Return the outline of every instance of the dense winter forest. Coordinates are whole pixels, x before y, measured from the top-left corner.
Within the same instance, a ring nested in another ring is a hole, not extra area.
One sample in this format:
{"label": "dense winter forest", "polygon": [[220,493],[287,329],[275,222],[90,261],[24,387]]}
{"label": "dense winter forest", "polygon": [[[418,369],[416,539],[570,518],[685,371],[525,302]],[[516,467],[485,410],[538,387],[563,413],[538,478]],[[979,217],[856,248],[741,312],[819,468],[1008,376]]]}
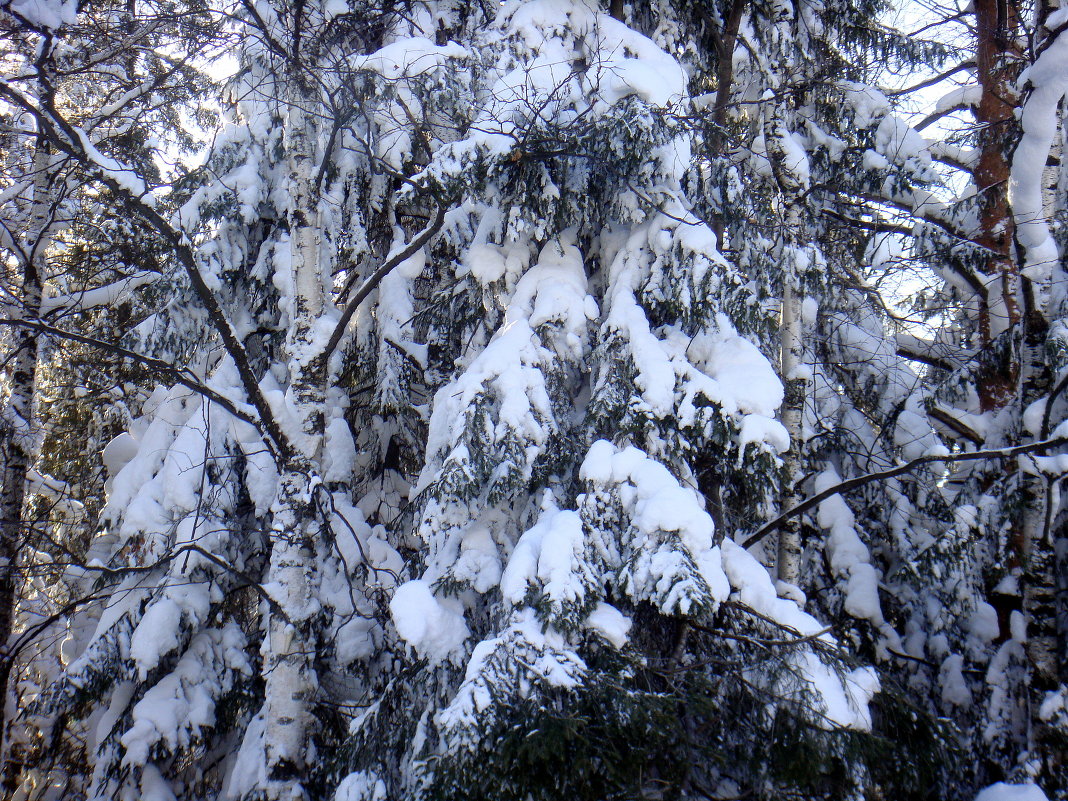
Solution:
{"label": "dense winter forest", "polygon": [[1044,0],[0,0],[0,798],[21,801],[679,801],[754,799],[1042,801],[1068,798],[1068,263],[1068,2]]}

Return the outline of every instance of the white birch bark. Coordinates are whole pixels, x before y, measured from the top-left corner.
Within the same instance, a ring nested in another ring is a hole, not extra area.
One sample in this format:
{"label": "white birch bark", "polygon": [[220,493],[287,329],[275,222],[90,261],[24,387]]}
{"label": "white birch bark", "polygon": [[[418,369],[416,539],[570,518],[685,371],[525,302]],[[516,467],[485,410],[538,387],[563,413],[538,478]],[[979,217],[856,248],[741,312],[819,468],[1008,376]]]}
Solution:
{"label": "white birch bark", "polygon": [[313,493],[321,454],[325,381],[322,358],[316,353],[315,331],[325,304],[314,181],[316,135],[313,116],[308,111],[314,95],[303,89],[299,75],[291,75],[286,124],[292,283],[294,294],[286,346],[290,381],[287,400],[301,429],[291,437],[296,452],[288,455],[281,471],[280,489],[272,511],[271,552],[268,581],[277,594],[282,614],[271,612],[264,666],[266,683],[265,743],[269,798],[289,800],[306,797],[304,784],[313,760],[312,709],[318,685],[313,658],[316,650],[319,606],[317,598],[313,543],[317,532]]}
{"label": "white birch bark", "polygon": [[[803,352],[803,334],[798,270],[800,239],[800,219],[799,208],[805,188],[805,178],[796,162],[797,157],[788,146],[786,140],[788,133],[783,102],[775,102],[764,120],[765,147],[780,193],[783,217],[782,251],[783,293],[779,334],[780,346],[780,367],[786,393],[779,417],[790,436],[790,447],[785,457],[785,477],[780,499],[780,509],[793,508],[801,499],[796,486],[800,472],[800,451],[802,444],[802,416],[807,383],[802,372]],[[797,517],[792,517],[781,526],[776,549],[776,567],[779,580],[795,586],[799,581],[801,557],[800,522]]]}
{"label": "white birch bark", "polygon": [[[784,284],[780,330],[780,358],[785,390],[784,402],[781,411],[781,422],[790,434],[790,448],[785,458],[785,481],[779,508],[786,509],[796,506],[802,499],[797,487],[797,481],[800,474],[800,449],[802,445],[802,416],[807,383],[801,373],[802,361],[802,323],[800,300],[793,260],[788,255],[787,263],[791,265]],[[781,528],[778,542],[777,565],[778,577],[781,581],[795,585],[799,583],[801,554],[800,522],[797,516],[792,516]],[[796,216],[796,209],[792,206],[787,213],[787,226]]]}
{"label": "white birch bark", "polygon": [[[1010,259],[1005,259],[1017,281],[1031,299],[1017,316],[1022,343],[1018,385],[1006,402],[1015,401],[1024,409],[1050,392],[1051,372],[1046,360],[1046,327],[1051,319],[1063,314],[1063,257],[1051,233],[1058,204],[1049,165],[1050,155],[1060,155],[1063,102],[1068,86],[1063,67],[1068,54],[1068,40],[1063,32],[1047,35],[1054,27],[1037,27],[1035,46],[1038,56],[1026,72],[1025,92],[1016,110],[1020,134],[1010,159],[1007,198],[1015,227]],[[1058,545],[1052,518],[1059,488],[1049,485],[1043,476],[1020,475],[1023,510],[1019,526],[1020,563],[1023,569],[1022,606],[1028,621],[1027,655],[1033,672],[1030,683],[1038,691],[1053,690],[1066,671],[1064,648],[1060,641],[1059,622],[1065,619],[1064,596],[1058,596]],[[1051,275],[1050,292],[1044,300],[1038,279],[1045,274]],[[1044,422],[1040,438],[1050,434]],[[1045,5],[1040,12],[1040,18],[1051,12]]]}
{"label": "white birch bark", "polygon": [[[27,478],[34,461],[34,406],[36,393],[39,340],[38,334],[29,328],[15,327],[12,332],[14,354],[11,362],[10,393],[0,426],[2,433],[2,484],[0,488],[0,708],[3,712],[0,728],[0,764],[5,766],[2,784],[7,790],[14,790],[7,784],[18,774],[19,758],[10,751],[9,727],[16,711],[9,696],[11,661],[4,652],[15,628],[19,581],[19,564],[26,530],[22,522]],[[33,194],[26,234],[20,244],[21,256],[18,261],[20,293],[19,306],[11,312],[26,320],[38,320],[40,313],[47,251],[50,243],[51,198],[50,187],[51,177],[49,152],[39,139],[33,157]]]}

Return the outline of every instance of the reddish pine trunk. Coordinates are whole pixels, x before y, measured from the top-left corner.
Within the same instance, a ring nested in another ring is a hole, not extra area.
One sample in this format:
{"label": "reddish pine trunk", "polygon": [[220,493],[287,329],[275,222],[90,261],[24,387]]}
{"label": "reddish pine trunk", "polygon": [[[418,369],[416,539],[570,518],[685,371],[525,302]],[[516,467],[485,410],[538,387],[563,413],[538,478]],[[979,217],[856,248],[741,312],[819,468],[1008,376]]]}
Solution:
{"label": "reddish pine trunk", "polygon": [[979,131],[979,157],[974,172],[979,207],[977,242],[989,252],[983,270],[987,278],[986,303],[980,317],[980,339],[984,350],[977,376],[977,388],[983,412],[1002,408],[1015,397],[1020,374],[1019,350],[1004,338],[995,343],[1001,334],[1016,327],[1020,321],[1020,274],[1013,250],[1015,228],[1009,204],[1008,191],[1011,152],[1017,137],[1018,123],[1014,113],[1018,104],[1016,85],[1022,62],[1019,45],[1020,19],[1017,5],[1011,0],[977,0],[974,4],[977,41],[977,73],[982,96],[975,112]]}

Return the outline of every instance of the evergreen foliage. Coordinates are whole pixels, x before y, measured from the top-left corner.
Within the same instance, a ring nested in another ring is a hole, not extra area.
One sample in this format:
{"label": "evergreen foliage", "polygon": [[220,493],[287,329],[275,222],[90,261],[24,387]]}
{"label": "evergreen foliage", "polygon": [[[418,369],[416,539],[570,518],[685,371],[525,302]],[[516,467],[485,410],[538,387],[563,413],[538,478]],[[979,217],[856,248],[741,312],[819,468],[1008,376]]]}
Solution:
{"label": "evergreen foliage", "polygon": [[[1032,23],[1014,3],[978,3],[915,34],[893,27],[884,1],[504,0],[71,3],[67,0],[0,0],[3,175],[0,184],[4,379],[1,602],[4,791],[21,800],[284,801],[940,798],[997,801],[1005,780],[1031,801],[1068,794],[1068,611],[1063,504],[1065,386],[1063,124],[1068,52],[1063,13],[1043,5]],[[916,94],[894,80],[937,86],[968,75],[927,121],[911,113]]]}

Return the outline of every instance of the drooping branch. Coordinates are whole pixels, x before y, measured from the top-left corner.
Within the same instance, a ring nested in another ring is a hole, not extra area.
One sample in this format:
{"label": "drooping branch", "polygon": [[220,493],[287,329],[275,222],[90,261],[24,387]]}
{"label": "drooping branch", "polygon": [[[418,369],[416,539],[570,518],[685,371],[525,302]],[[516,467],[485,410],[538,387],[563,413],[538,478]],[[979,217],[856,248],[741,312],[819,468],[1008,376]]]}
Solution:
{"label": "drooping branch", "polygon": [[908,236],[912,236],[916,233],[915,229],[904,225],[877,220],[869,221],[846,216],[828,208],[823,208],[820,213],[847,225],[878,233],[887,233]]}
{"label": "drooping branch", "polygon": [[247,423],[263,433],[260,421],[242,409],[230,399],[202,383],[187,369],[177,367],[169,362],[140,354],[115,344],[46,324],[39,321],[4,318],[0,318],[0,325],[26,328],[53,337],[86,345],[125,359],[133,361],[193,391],[220,406],[237,419]]}
{"label": "drooping branch", "polygon": [[274,613],[278,615],[288,623],[292,622],[278,601],[259,580],[195,543],[186,543],[180,547],[167,552],[151,564],[133,567],[110,568],[97,565],[84,568],[102,576],[118,579],[137,573],[147,574],[157,570],[162,566],[176,562],[183,556],[190,553],[195,553],[223,570],[243,580],[246,587],[250,588],[259,595]]}
{"label": "drooping branch", "polygon": [[952,431],[959,436],[970,441],[976,446],[980,446],[985,442],[985,438],[964,422],[954,416],[949,412],[937,406],[933,406],[927,410],[928,416]]}
{"label": "drooping branch", "polygon": [[965,348],[943,340],[929,340],[900,331],[894,338],[898,355],[936,367],[951,371],[960,369],[974,360],[979,353],[976,349]]}
{"label": "drooping branch", "polygon": [[975,60],[967,60],[917,83],[910,86],[895,90],[883,92],[888,97],[896,97],[912,93],[935,85],[963,70],[968,70],[975,69],[976,65]]}
{"label": "drooping branch", "polygon": [[1054,404],[1057,399],[1068,387],[1068,373],[1065,373],[1058,382],[1047,398],[1045,403],[1040,433],[1042,437],[1047,437],[1049,433],[1051,422],[1051,416]]}
{"label": "drooping branch", "polygon": [[952,114],[957,112],[970,110],[973,107],[969,104],[961,103],[946,108],[942,108],[928,115],[912,127],[917,131],[920,132],[934,123]]}
{"label": "drooping branch", "polygon": [[919,362],[941,370],[951,371],[955,368],[946,360],[931,354],[911,349],[898,343],[895,353],[903,358]]}
{"label": "drooping branch", "polygon": [[951,221],[921,207],[919,210],[912,204],[900,199],[869,191],[851,193],[864,202],[879,204],[898,210],[920,221],[935,226],[953,238],[959,241],[989,252],[989,247],[980,242],[965,231],[960,229]]}

